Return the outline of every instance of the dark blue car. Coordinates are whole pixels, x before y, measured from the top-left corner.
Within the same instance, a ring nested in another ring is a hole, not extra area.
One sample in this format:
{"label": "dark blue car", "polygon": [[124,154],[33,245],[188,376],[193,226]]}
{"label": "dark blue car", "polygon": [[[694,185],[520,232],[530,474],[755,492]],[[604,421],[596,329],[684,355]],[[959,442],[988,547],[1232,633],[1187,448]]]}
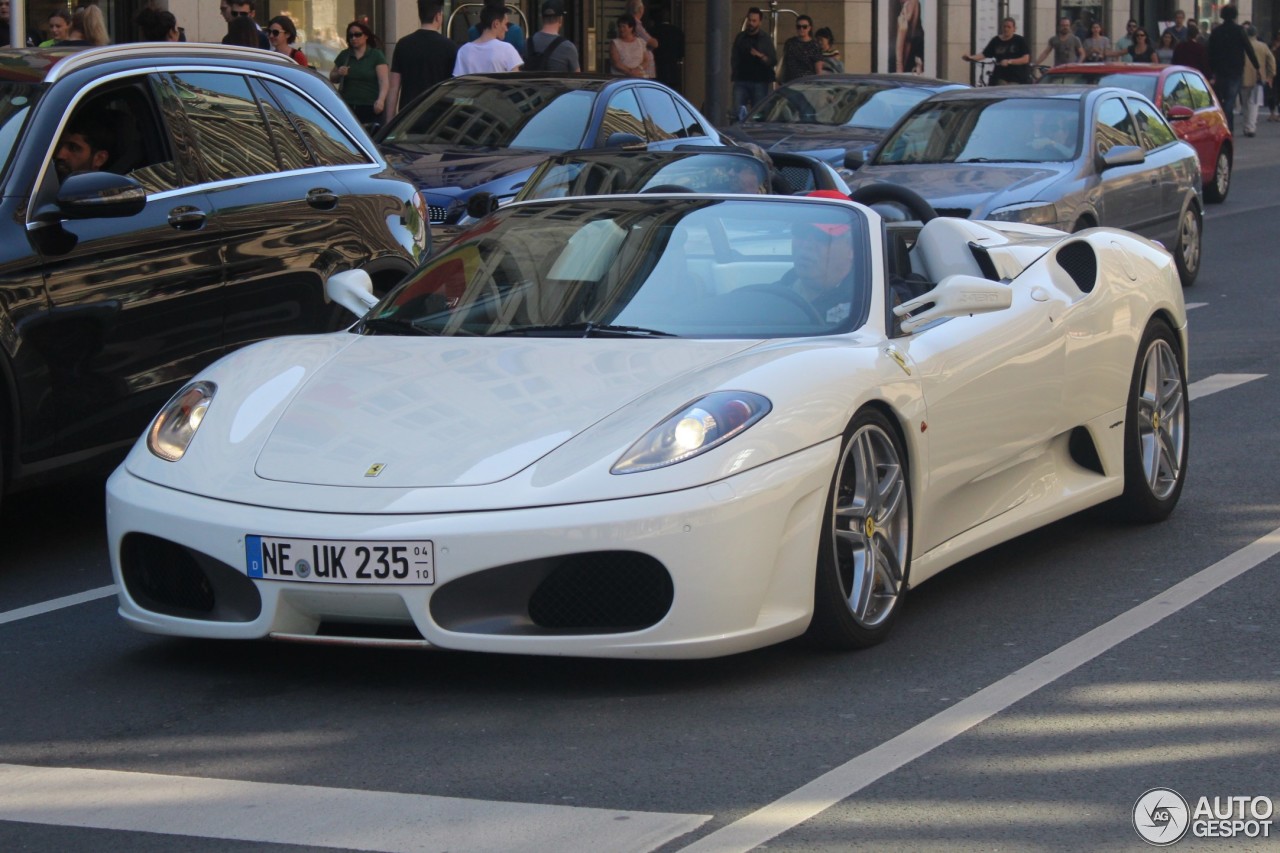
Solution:
{"label": "dark blue car", "polygon": [[382,153],[393,166],[416,183],[427,198],[435,238],[447,238],[465,212],[468,198],[481,191],[492,194],[500,205],[512,199],[536,167],[552,153],[588,148],[616,147],[662,149],[691,144],[722,145],[722,139],[710,122],[678,94],[653,80],[582,75],[566,77],[533,71],[463,76],[440,83],[402,110],[377,138]]}

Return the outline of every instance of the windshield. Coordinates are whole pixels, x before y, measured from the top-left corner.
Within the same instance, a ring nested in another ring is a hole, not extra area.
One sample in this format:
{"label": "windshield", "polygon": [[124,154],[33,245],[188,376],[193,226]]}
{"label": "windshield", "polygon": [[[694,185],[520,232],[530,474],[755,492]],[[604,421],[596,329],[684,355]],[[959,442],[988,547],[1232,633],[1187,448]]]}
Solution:
{"label": "windshield", "polygon": [[856,329],[866,318],[870,273],[867,228],[861,214],[851,205],[809,200],[618,197],[606,204],[577,201],[530,203],[505,208],[476,224],[384,298],[356,329],[367,334],[503,336],[747,337],[762,338],[830,334]]}
{"label": "windshield", "polygon": [[904,121],[884,143],[873,161],[877,165],[984,162],[1013,162],[1032,163],[1073,160],[1079,148],[1079,102],[1075,100],[1043,98],[1012,98],[997,100],[950,100],[924,104]]}
{"label": "windshield", "polygon": [[913,106],[933,94],[932,90],[909,87],[886,87],[869,84],[833,84],[814,82],[805,82],[785,86],[764,100],[749,117],[748,121],[765,122],[778,122],[888,129]]}
{"label": "windshield", "polygon": [[1140,93],[1154,101],[1158,79],[1155,75],[1147,74],[1112,73],[1113,74],[1083,73],[1072,73],[1052,74],[1043,81],[1055,84],[1074,84],[1112,86]]}
{"label": "windshield", "polygon": [[463,80],[457,83],[438,86],[411,110],[397,117],[381,141],[393,145],[438,144],[484,148],[517,148],[561,151],[580,147],[585,135],[595,95],[590,91],[569,89],[554,82],[526,81],[498,84],[490,80]]}
{"label": "windshield", "polygon": [[630,151],[617,156],[570,160],[559,159],[547,162],[535,172],[519,195],[517,200],[631,193],[647,191],[676,191],[687,190],[705,193],[763,193],[769,185],[768,169],[762,161],[746,154],[706,153],[673,154],[669,152]]}
{"label": "windshield", "polygon": [[21,133],[41,90],[39,86],[17,83],[0,83],[0,174],[6,170]]}

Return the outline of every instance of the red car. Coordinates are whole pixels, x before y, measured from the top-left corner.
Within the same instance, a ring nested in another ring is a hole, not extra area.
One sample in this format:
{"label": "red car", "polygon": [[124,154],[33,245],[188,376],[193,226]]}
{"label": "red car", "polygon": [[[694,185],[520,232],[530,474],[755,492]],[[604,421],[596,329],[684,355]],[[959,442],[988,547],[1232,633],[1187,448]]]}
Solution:
{"label": "red car", "polygon": [[1226,116],[1211,87],[1200,71],[1186,66],[1127,63],[1062,64],[1046,71],[1040,82],[1060,84],[1097,84],[1127,88],[1147,96],[1167,117],[1178,136],[1196,149],[1200,161],[1205,201],[1222,202],[1229,191],[1233,156],[1233,141]]}

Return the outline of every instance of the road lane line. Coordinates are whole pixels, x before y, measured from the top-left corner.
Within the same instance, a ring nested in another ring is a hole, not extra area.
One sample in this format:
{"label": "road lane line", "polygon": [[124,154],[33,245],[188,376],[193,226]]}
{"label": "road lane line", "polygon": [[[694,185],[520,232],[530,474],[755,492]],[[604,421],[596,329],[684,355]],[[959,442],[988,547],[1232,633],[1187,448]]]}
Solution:
{"label": "road lane line", "polygon": [[1009,707],[1194,602],[1251,569],[1280,554],[1280,527],[1240,550],[978,692],[894,738],[858,756],[766,806],[682,848],[681,853],[727,853],[750,850],[803,823],[905,765],[943,745]]}
{"label": "road lane line", "polygon": [[1189,399],[1194,400],[1221,391],[1230,389],[1254,380],[1265,378],[1267,374],[1215,374],[1188,385]]}
{"label": "road lane line", "polygon": [[1202,302],[1192,302],[1190,303],[1185,303],[1185,309],[1190,310],[1208,305],[1208,303]]}
{"label": "road lane line", "polygon": [[0,613],[0,624],[3,624],[77,605],[116,594],[117,587],[114,584],[78,593]]}
{"label": "road lane line", "polygon": [[436,796],[101,770],[38,767],[0,764],[0,820],[44,824],[395,853],[414,853],[444,850],[471,853],[508,853],[515,849],[592,853],[599,851],[650,851],[698,827],[711,816],[499,802]]}

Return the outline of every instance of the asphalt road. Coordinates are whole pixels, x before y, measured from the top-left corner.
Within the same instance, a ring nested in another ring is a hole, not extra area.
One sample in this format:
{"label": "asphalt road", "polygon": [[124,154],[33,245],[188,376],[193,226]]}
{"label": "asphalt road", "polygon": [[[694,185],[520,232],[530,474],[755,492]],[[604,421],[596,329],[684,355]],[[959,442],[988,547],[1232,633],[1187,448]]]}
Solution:
{"label": "asphalt road", "polygon": [[[1132,528],[1097,510],[1065,520],[959,565],[914,591],[893,638],[878,648],[847,655],[818,654],[799,643],[701,662],[616,662],[173,640],[134,633],[119,622],[110,596],[36,613],[42,603],[109,585],[100,478],[16,496],[0,518],[0,850],[121,851],[394,850],[510,851],[737,850],[1146,850],[1133,825],[1135,801],[1152,787],[1173,788],[1195,808],[1198,797],[1280,797],[1280,628],[1275,617],[1280,566],[1280,456],[1275,450],[1280,409],[1280,315],[1275,224],[1280,213],[1280,125],[1262,123],[1258,138],[1242,140],[1232,195],[1206,217],[1205,271],[1186,297],[1191,305],[1192,448],[1189,479],[1176,514],[1165,524]],[[1273,838],[1188,838],[1178,850],[1280,850]]]}

